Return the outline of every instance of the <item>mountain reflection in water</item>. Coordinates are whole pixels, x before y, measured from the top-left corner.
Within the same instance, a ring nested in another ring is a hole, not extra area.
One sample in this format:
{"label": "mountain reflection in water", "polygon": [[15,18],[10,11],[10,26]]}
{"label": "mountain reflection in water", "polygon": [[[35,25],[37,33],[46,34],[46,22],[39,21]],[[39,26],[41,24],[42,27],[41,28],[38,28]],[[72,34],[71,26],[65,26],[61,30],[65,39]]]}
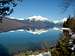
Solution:
{"label": "mountain reflection in water", "polygon": [[[50,30],[43,30],[43,29],[39,31],[40,30],[36,30],[36,32],[30,30],[30,31],[25,30],[21,29],[20,30],[12,31],[0,33],[0,43],[6,47],[6,49],[7,47],[10,52],[14,52],[20,50],[28,49],[29,50],[34,50],[42,48],[42,46],[44,46],[43,42],[44,43],[45,42],[49,42],[49,44],[55,42],[58,38],[62,32],[56,30],[50,29],[52,30],[48,29]],[[34,35],[34,33],[35,33],[35,34]]]}

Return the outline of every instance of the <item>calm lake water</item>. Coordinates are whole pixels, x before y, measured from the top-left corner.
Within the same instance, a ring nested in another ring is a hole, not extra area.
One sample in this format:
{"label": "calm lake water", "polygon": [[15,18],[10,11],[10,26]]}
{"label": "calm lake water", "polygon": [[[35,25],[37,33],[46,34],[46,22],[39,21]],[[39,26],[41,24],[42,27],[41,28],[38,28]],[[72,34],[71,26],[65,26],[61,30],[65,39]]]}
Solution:
{"label": "calm lake water", "polygon": [[59,37],[61,33],[61,32],[53,30],[50,30],[50,31],[43,33],[39,35],[36,34],[35,36],[34,34],[23,31],[22,32],[18,31],[12,32],[8,32],[0,33],[0,44],[1,44],[5,47],[12,51],[14,50],[18,50],[26,48],[27,49],[33,49],[40,48],[41,44],[42,43],[46,41],[52,43],[50,42],[55,42]]}

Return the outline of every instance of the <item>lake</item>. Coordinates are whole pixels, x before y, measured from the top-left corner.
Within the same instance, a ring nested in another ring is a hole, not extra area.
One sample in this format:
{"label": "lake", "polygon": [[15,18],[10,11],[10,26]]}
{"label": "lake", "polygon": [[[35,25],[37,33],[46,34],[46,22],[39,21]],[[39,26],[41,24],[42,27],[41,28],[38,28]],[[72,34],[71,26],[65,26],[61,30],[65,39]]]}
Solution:
{"label": "lake", "polygon": [[9,32],[6,32],[0,33],[0,44],[7,48],[8,48],[9,51],[14,51],[19,50],[23,49],[21,50],[26,49],[34,49],[41,48],[42,44],[42,43],[47,42],[52,43],[56,41],[60,36],[62,32],[55,30],[48,30],[48,31],[41,34],[33,34],[26,31],[17,31],[11,32],[13,31]]}

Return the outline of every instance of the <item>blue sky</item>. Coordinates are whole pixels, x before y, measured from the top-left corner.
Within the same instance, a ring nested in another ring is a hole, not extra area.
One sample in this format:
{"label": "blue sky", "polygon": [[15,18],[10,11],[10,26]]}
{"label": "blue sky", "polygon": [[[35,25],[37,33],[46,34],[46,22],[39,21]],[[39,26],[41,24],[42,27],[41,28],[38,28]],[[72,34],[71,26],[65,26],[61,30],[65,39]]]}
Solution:
{"label": "blue sky", "polygon": [[23,2],[19,4],[17,4],[19,5],[14,8],[14,11],[11,15],[11,16],[19,18],[19,17],[22,18],[26,18],[32,16],[42,16],[46,17],[50,19],[61,19],[65,17],[66,17],[71,14],[72,10],[68,10],[64,13],[62,13],[62,9],[60,8],[62,1],[63,0],[23,0]]}

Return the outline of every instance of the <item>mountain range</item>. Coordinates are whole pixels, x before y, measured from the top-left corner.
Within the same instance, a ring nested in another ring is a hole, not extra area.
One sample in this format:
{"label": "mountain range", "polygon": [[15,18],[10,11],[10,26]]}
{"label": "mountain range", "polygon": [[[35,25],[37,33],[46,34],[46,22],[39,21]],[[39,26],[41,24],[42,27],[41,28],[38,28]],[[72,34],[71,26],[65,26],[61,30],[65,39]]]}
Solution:
{"label": "mountain range", "polygon": [[57,23],[54,21],[52,21],[48,19],[41,16],[32,16],[34,17],[29,17],[24,20],[17,19],[13,17],[14,18],[9,17],[5,17],[2,19],[2,23],[0,23],[0,32],[5,32],[15,30],[22,29],[26,30],[30,30],[35,31],[36,29],[40,30],[41,29],[47,30],[54,27],[62,27],[63,23],[64,22],[57,22]]}

